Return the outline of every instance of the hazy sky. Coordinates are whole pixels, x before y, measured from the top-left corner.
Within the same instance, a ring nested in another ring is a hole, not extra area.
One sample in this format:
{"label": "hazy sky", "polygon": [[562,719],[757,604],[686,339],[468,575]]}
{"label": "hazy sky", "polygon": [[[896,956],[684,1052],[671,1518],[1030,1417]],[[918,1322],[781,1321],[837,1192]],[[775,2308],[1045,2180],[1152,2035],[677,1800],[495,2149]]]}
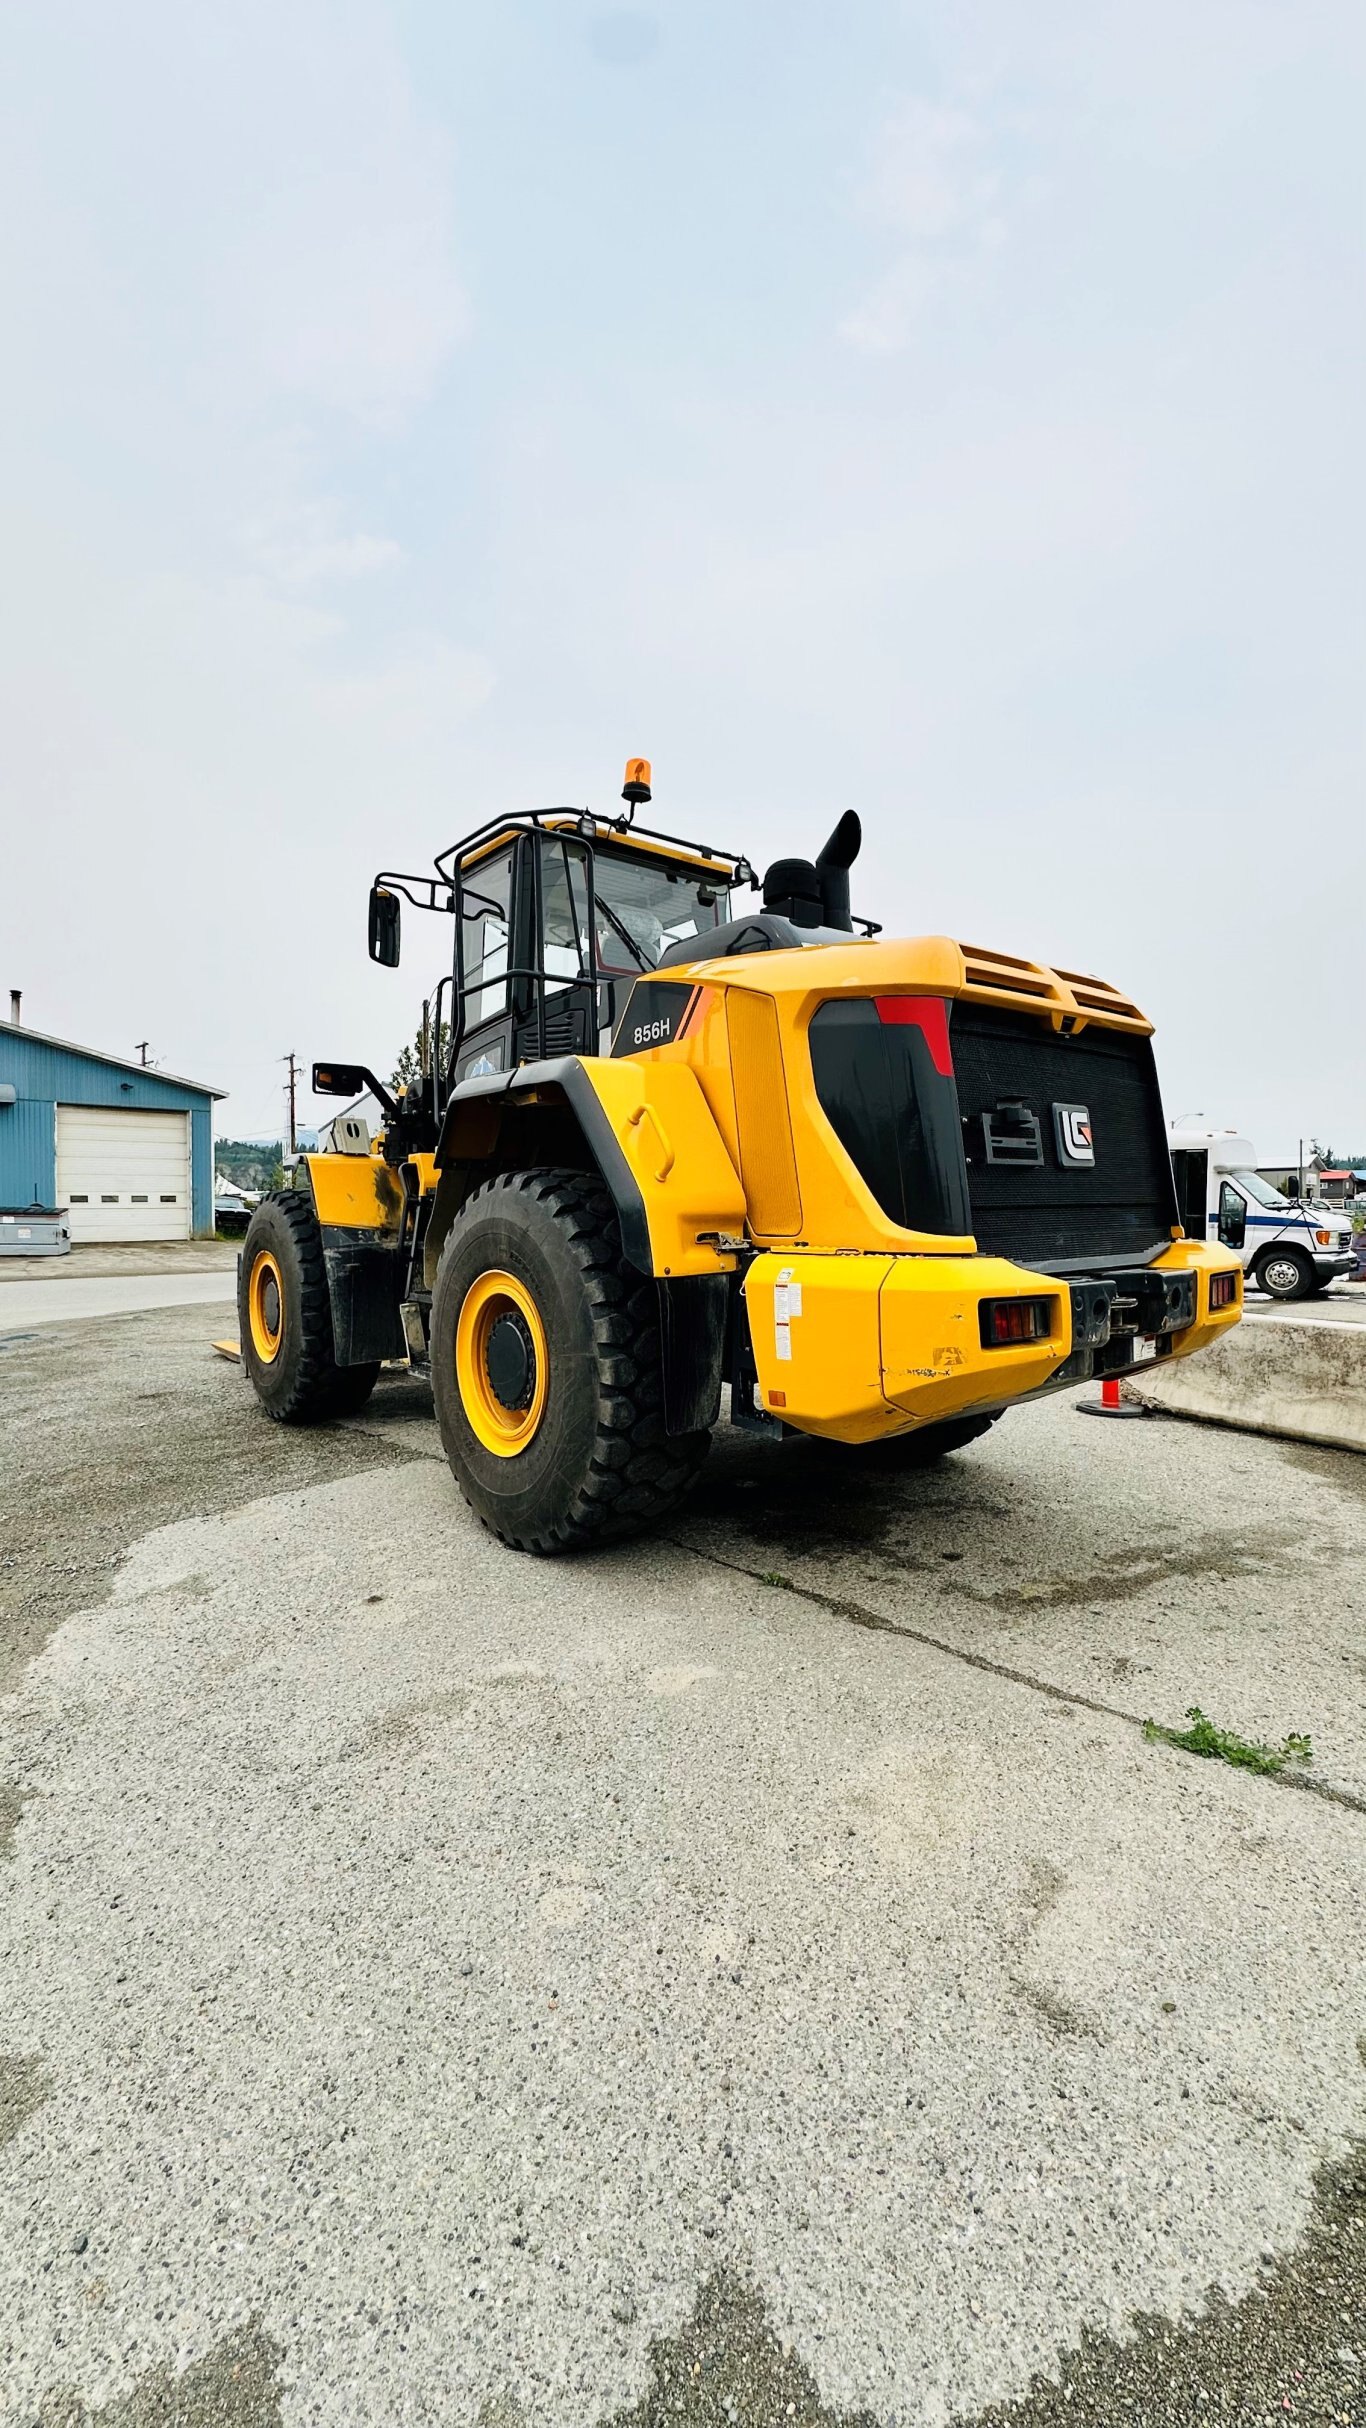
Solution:
{"label": "hazy sky", "polygon": [[1155,1020],[1168,1109],[1246,1128],[1268,1158],[1307,1133],[1366,1147],[1363,512],[1366,15],[1314,0],[935,0],[671,0],[649,9],[448,0],[6,0],[0,11],[0,481],[4,518],[0,989],[21,984],[32,1025],[123,1053],[145,1036],[165,1066],[231,1089],[225,1131],[271,1130],[284,1051],[390,1062],[449,946],[448,923],[410,917],[398,974],[365,959],[364,898],[376,865],[413,867],[494,810],[570,799],[612,807],[628,752],[654,759],[658,823],[763,857],[814,848],[849,803],[868,836],[854,902],[902,933],[938,931],[1100,972],[1135,993]]}

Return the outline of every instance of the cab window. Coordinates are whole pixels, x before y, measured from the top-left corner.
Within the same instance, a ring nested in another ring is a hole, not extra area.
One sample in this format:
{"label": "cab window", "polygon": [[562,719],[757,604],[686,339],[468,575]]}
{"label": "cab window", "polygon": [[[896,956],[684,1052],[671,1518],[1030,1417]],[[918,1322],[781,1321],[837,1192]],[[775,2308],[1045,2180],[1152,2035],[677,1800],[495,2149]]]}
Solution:
{"label": "cab window", "polygon": [[607,850],[596,853],[594,917],[599,964],[606,976],[637,976],[644,970],[653,970],[667,946],[697,937],[700,951],[705,949],[705,936],[729,917],[729,892],[699,871],[670,867],[666,861],[642,854],[630,857]]}
{"label": "cab window", "polygon": [[588,973],[590,941],[590,896],[588,856],[583,844],[560,837],[541,841],[541,882],[543,937],[542,961],[548,983],[553,987],[577,981]]}
{"label": "cab window", "polygon": [[511,846],[484,861],[462,878],[464,934],[462,939],[466,1030],[507,1012],[513,852]]}

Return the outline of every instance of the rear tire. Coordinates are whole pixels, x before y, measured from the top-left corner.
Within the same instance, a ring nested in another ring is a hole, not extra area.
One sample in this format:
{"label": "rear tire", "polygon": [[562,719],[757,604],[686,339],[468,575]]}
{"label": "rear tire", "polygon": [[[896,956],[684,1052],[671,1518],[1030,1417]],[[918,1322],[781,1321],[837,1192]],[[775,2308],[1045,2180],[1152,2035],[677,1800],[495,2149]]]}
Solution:
{"label": "rear tire", "polygon": [[1309,1258],[1301,1250],[1291,1247],[1272,1247],[1259,1258],[1255,1270],[1258,1283],[1262,1290],[1277,1300],[1290,1301],[1305,1298],[1313,1293],[1316,1280],[1315,1270]]}
{"label": "rear tire", "polygon": [[868,1462],[885,1468],[906,1471],[927,1467],[983,1436],[1006,1411],[997,1411],[990,1414],[941,1421],[920,1428],[913,1432],[858,1446],[848,1446],[853,1453]]}
{"label": "rear tire", "polygon": [[430,1350],[433,1397],[445,1452],[463,1495],[485,1525],[511,1548],[547,1555],[620,1539],[667,1518],[686,1494],[707,1452],[708,1430],[670,1437],[665,1430],[660,1322],[655,1284],[625,1261],[615,1208],[597,1175],[568,1170],[536,1169],[498,1175],[467,1198],[445,1241],[433,1294]]}
{"label": "rear tire", "polygon": [[240,1338],[243,1363],[262,1406],[274,1421],[290,1424],[317,1423],[357,1411],[369,1399],[380,1369],[377,1363],[342,1368],[336,1363],[329,1292],[319,1224],[312,1204],[302,1191],[287,1191],[265,1198],[251,1217],[242,1247],[238,1287]]}

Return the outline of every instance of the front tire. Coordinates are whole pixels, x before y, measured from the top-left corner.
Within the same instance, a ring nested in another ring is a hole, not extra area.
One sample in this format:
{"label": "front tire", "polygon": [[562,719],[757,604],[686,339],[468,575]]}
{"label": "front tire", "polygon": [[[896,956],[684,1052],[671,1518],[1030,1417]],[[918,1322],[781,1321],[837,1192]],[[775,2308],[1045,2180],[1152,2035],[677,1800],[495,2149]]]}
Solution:
{"label": "front tire", "polygon": [[1256,1278],[1261,1289],[1274,1298],[1285,1301],[1302,1299],[1314,1293],[1316,1274],[1310,1259],[1294,1247],[1273,1247],[1263,1254],[1256,1265]]}
{"label": "front tire", "polygon": [[302,1191],[287,1191],[265,1198],[250,1218],[241,1253],[238,1288],[240,1339],[243,1363],[262,1406],[274,1421],[290,1424],[318,1423],[358,1410],[370,1396],[379,1372],[378,1363],[343,1368],[336,1363],[330,1299],[320,1229],[314,1208]]}
{"label": "front tire", "polygon": [[444,1243],[433,1294],[430,1353],[434,1403],[445,1452],[463,1495],[486,1526],[512,1548],[547,1555],[623,1538],[667,1518],[690,1487],[710,1444],[707,1430],[670,1437],[665,1430],[661,1336],[656,1286],[624,1259],[615,1209],[598,1176],[569,1170],[537,1169],[496,1176],[467,1198]]}

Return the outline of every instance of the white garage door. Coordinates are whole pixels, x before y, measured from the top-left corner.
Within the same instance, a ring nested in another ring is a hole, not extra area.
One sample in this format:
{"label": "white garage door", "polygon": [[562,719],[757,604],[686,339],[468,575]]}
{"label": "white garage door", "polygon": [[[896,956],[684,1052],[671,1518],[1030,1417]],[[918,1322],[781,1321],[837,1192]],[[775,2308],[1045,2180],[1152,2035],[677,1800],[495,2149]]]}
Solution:
{"label": "white garage door", "polygon": [[70,1208],[70,1234],[73,1242],[157,1240],[187,1237],[191,1231],[189,1118],[188,1113],[61,1105],[57,1106],[57,1203]]}

